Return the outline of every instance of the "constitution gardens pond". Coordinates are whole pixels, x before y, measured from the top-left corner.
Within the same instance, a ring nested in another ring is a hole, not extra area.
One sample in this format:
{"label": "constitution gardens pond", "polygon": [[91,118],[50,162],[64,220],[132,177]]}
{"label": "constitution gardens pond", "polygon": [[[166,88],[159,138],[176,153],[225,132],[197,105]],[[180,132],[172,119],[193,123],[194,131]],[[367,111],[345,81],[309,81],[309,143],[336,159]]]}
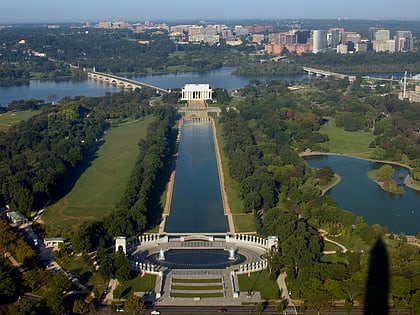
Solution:
{"label": "constitution gardens pond", "polygon": [[406,191],[401,195],[389,193],[384,190],[367,176],[368,171],[379,168],[384,164],[382,163],[339,155],[312,155],[304,158],[310,166],[316,168],[327,166],[331,167],[333,171],[341,177],[341,182],[326,193],[331,196],[336,200],[337,206],[345,210],[351,211],[354,215],[363,217],[364,221],[370,225],[379,224],[388,228],[389,232],[398,233],[403,233],[409,235],[414,235],[420,231],[420,192],[414,190],[403,185],[404,178],[401,178],[400,173],[405,177],[408,173],[408,170],[402,167],[393,165],[395,171],[393,179]]}

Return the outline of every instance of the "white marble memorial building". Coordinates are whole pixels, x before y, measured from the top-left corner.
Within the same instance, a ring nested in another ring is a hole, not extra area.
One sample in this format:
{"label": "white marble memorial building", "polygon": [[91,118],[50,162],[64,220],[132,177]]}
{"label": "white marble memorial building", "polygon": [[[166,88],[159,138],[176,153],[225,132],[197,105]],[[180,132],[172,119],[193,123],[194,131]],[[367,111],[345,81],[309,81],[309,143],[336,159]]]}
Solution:
{"label": "white marble memorial building", "polygon": [[212,100],[212,90],[209,84],[185,84],[184,88],[182,88],[182,100],[190,101],[193,100]]}

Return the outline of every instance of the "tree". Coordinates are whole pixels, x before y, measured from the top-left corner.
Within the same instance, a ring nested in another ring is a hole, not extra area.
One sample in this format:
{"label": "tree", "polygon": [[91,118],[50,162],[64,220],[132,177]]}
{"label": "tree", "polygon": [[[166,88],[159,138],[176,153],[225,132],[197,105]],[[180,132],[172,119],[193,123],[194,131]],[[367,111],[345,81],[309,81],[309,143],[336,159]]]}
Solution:
{"label": "tree", "polygon": [[86,303],[85,301],[81,300],[76,300],[73,305],[73,312],[78,314],[82,314],[82,315],[86,314],[90,312],[93,312],[95,308],[93,304],[91,303]]}
{"label": "tree", "polygon": [[378,173],[377,175],[379,180],[386,180],[392,178],[394,171],[394,170],[392,166],[388,164],[385,164],[379,168]]}
{"label": "tree", "polygon": [[37,284],[41,281],[41,277],[42,271],[41,269],[37,269],[33,268],[35,269],[29,269],[27,272],[23,274],[23,278],[25,285],[29,286],[32,291],[34,290]]}
{"label": "tree", "polygon": [[306,299],[305,304],[309,310],[311,310],[315,311],[318,315],[323,311],[328,310],[330,306],[330,297],[328,293],[324,291],[320,290],[311,290],[307,301]]}
{"label": "tree", "polygon": [[48,306],[53,314],[62,314],[64,311],[64,307],[63,303],[64,301],[64,297],[63,292],[68,290],[71,288],[71,284],[63,274],[58,274],[48,280],[48,286],[50,290],[46,297],[47,306]]}
{"label": "tree", "polygon": [[132,312],[133,314],[137,314],[145,309],[145,305],[144,302],[141,301],[140,297],[137,296],[133,294],[126,299],[125,304],[124,310],[128,312]]}
{"label": "tree", "polygon": [[113,263],[115,271],[115,275],[117,279],[121,282],[123,282],[129,279],[130,275],[129,261],[128,260],[123,251],[119,251],[114,253],[113,259]]}
{"label": "tree", "polygon": [[10,298],[15,295],[17,287],[15,282],[10,273],[3,268],[1,268],[0,273],[0,297],[2,301]]}
{"label": "tree", "polygon": [[281,264],[279,257],[280,253],[279,254],[277,247],[273,247],[268,250],[264,256],[266,258],[268,270],[269,272],[269,276],[271,279],[275,279],[277,275],[277,274],[280,270],[281,266],[280,264]]}
{"label": "tree", "polygon": [[265,306],[263,302],[260,302],[256,304],[256,310],[258,313],[258,314],[262,315],[261,314],[264,310]]}
{"label": "tree", "polygon": [[420,290],[417,290],[412,296],[409,304],[411,308],[414,312],[416,315],[420,314]]}
{"label": "tree", "polygon": [[285,306],[282,300],[280,303],[279,301],[276,305],[276,310],[279,314],[283,312],[285,310]]}

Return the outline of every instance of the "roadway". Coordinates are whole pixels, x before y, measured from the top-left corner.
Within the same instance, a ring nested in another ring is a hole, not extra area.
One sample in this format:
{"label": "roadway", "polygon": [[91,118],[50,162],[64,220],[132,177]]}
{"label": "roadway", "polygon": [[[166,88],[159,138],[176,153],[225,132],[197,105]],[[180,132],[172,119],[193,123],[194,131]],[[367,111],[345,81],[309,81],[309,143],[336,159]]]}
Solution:
{"label": "roadway", "polygon": [[[154,309],[159,310],[161,315],[180,315],[178,314],[187,315],[212,315],[221,313],[243,315],[255,315],[259,314],[272,315],[277,315],[281,314],[288,315],[304,314],[293,308],[289,307],[282,313],[277,312],[276,307],[271,305],[264,308],[264,309],[261,313],[257,311],[257,307],[254,305],[230,306],[217,305],[211,306],[189,306],[161,306],[144,311],[142,314],[149,314]],[[344,307],[331,307],[329,310],[321,311],[320,314],[349,315],[364,315],[364,307],[354,307],[350,312],[344,309]],[[390,306],[388,315],[405,315],[412,314],[409,309],[398,312]],[[104,307],[96,312],[96,314],[111,314],[110,307]],[[304,315],[316,315],[318,312],[305,310]],[[224,312],[218,310],[224,308]],[[124,312],[120,313],[124,315]]]}

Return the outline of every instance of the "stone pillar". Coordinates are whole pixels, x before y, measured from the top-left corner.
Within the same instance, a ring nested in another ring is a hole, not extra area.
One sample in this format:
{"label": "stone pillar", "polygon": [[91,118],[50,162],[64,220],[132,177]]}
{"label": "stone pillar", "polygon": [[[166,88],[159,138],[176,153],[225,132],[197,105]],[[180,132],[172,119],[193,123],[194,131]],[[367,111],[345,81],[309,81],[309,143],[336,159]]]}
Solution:
{"label": "stone pillar", "polygon": [[124,236],[120,236],[116,238],[115,243],[115,249],[117,253],[120,249],[121,250],[125,253],[123,254],[127,254],[127,246],[126,237]]}
{"label": "stone pillar", "polygon": [[278,237],[276,236],[268,236],[267,247],[269,250],[272,246],[276,246],[277,248],[278,241]]}

